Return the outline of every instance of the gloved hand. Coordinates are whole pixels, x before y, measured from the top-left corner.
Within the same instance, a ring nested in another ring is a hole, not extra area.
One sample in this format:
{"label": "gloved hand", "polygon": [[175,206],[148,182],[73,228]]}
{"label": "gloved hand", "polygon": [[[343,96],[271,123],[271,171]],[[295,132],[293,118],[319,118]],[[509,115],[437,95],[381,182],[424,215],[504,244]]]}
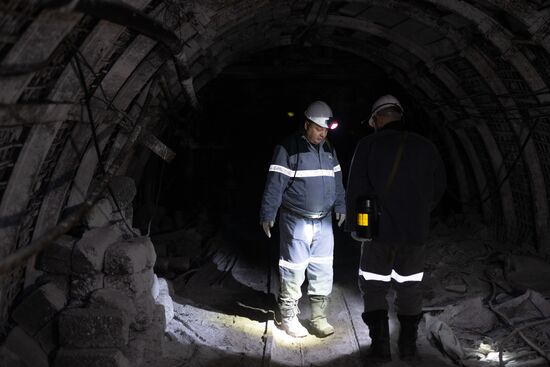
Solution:
{"label": "gloved hand", "polygon": [[358,236],[356,232],[354,231],[350,233],[352,238],[356,241],[360,242],[371,241],[371,239],[366,239]]}
{"label": "gloved hand", "polygon": [[260,223],[265,233],[268,238],[271,238],[270,227],[271,229],[274,225],[274,221],[264,221]]}
{"label": "gloved hand", "polygon": [[346,215],[347,214],[341,213],[336,213],[336,220],[338,220],[338,222],[337,224],[339,228],[343,223],[345,221]]}

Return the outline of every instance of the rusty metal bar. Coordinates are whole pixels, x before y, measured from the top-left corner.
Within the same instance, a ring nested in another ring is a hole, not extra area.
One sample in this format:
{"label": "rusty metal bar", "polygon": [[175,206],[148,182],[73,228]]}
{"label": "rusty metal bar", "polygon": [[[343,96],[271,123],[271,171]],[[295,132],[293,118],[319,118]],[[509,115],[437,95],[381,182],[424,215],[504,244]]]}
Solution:
{"label": "rusty metal bar", "polygon": [[49,231],[15,253],[8,255],[0,264],[0,276],[11,271],[23,263],[34,255],[48,247],[51,243],[77,225],[82,218],[95,204],[101,197],[113,176],[120,167],[141,133],[141,127],[137,125],[118,157],[113,163],[100,182],[89,196],[80,206],[78,210],[74,212]]}
{"label": "rusty metal bar", "polygon": [[[194,109],[200,110],[201,108],[193,86],[193,79],[189,70],[186,56],[183,51],[185,43],[172,31],[165,28],[163,24],[142,11],[119,1],[107,0],[46,0],[37,5],[44,10],[53,9],[80,12],[100,18],[126,27],[149,37],[166,46],[172,56],[181,87]],[[19,75],[37,71],[49,65],[49,60],[33,64],[0,65],[0,76]]]}
{"label": "rusty metal bar", "polygon": [[141,132],[141,125],[136,127],[118,156],[100,182],[84,202],[80,206],[78,210],[74,212],[49,231],[15,253],[8,255],[0,264],[0,276],[11,271],[23,263],[34,255],[48,247],[51,243],[77,225],[82,218],[96,203],[102,196],[103,192],[116,172],[124,162],[131,149],[138,139]]}
{"label": "rusty metal bar", "polygon": [[185,54],[183,50],[177,54],[173,54],[173,58],[176,71],[177,75],[183,91],[187,97],[190,103],[196,111],[201,109],[200,104],[196,95],[193,84],[193,80],[187,63],[187,59]]}
{"label": "rusty metal bar", "polygon": [[45,60],[37,63],[27,64],[4,64],[0,65],[0,76],[15,76],[22,75],[38,71],[48,66],[50,62],[50,58]]}
{"label": "rusty metal bar", "polygon": [[61,5],[67,7],[67,10],[81,12],[101,18],[126,27],[149,37],[166,46],[173,58],[179,81],[184,92],[194,109],[200,110],[201,108],[193,86],[193,79],[189,70],[186,56],[183,50],[185,43],[172,31],[165,28],[162,23],[151,17],[147,14],[129,5],[117,1],[109,0],[48,0],[43,3],[44,8],[59,8]]}
{"label": "rusty metal bar", "polygon": [[165,161],[170,162],[176,157],[176,153],[162,142],[155,136],[149,132],[144,131],[140,137],[139,142],[146,147],[156,154]]}
{"label": "rusty metal bar", "polygon": [[22,264],[33,256],[46,248],[54,241],[73,228],[95,204],[100,199],[112,178],[116,172],[122,165],[136,142],[141,132],[141,127],[137,125],[130,137],[113,163],[100,182],[88,197],[75,212],[71,213],[68,217],[63,220],[56,226],[26,246],[14,253],[6,257],[0,264],[0,276],[11,271]]}
{"label": "rusty metal bar", "polygon": [[48,0],[40,2],[38,6],[43,9],[55,9],[69,11],[80,12],[121,25],[154,39],[168,47],[174,55],[178,53],[183,49],[183,44],[175,33],[165,28],[163,24],[142,11],[134,7],[118,1],[108,0]]}
{"label": "rusty metal bar", "polygon": [[[70,116],[72,115],[65,116],[61,119],[42,120],[43,117],[48,115],[48,111],[59,109],[68,110],[68,111],[78,103],[39,103],[37,104],[0,104],[0,128],[10,128],[20,126],[28,126],[38,124],[42,124],[57,123],[69,119],[79,119],[78,115]],[[58,115],[56,112],[54,115]]]}

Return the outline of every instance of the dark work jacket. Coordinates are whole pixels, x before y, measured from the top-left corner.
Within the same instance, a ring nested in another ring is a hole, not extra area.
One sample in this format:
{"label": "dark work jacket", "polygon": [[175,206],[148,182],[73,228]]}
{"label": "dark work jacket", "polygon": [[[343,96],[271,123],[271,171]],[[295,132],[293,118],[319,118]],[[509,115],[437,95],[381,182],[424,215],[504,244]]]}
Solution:
{"label": "dark work jacket", "polygon": [[333,209],[338,213],[345,213],[345,193],[343,185],[341,168],[334,149],[326,140],[318,146],[310,144],[301,132],[287,137],[281,143],[276,145],[267,177],[260,210],[260,221],[274,221],[280,206],[306,217],[314,215],[328,215]]}
{"label": "dark work jacket", "polygon": [[409,132],[404,148],[401,160],[390,188],[386,194],[382,195],[395,160],[403,135],[402,125],[399,121],[389,123],[377,132],[361,139],[356,146],[350,169],[346,192],[347,217],[345,231],[354,232],[357,215],[356,204],[358,197],[365,195],[377,198],[379,213],[379,230],[376,240],[384,242],[406,243],[416,245],[423,244],[429,232],[430,213],[443,196],[446,186],[446,175],[445,168],[439,153],[434,144],[419,134]]}

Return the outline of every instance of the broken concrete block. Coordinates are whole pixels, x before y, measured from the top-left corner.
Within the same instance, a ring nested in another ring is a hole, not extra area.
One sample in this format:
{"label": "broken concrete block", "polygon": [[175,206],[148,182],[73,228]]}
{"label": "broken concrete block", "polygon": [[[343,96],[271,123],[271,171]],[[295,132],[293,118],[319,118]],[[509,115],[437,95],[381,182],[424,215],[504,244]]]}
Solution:
{"label": "broken concrete block", "polygon": [[131,326],[133,330],[140,331],[144,330],[149,327],[152,321],[153,317],[153,313],[155,305],[155,301],[149,292],[144,294],[134,299],[137,312],[135,319]]}
{"label": "broken concrete block", "polygon": [[166,321],[164,318],[164,311],[162,305],[156,305],[153,312],[153,321],[145,331],[135,333],[135,339],[143,341],[145,343],[144,352],[144,358],[148,361],[153,355],[155,360],[160,356],[164,355],[165,332],[164,331],[166,327]]}
{"label": "broken concrete block", "polygon": [[102,198],[86,213],[85,218],[85,222],[88,227],[92,229],[96,228],[109,227],[111,219],[113,210],[113,207],[109,199],[105,198]]}
{"label": "broken concrete block", "polygon": [[67,295],[53,283],[47,283],[34,290],[26,297],[25,297],[12,313],[12,318],[30,335],[34,335],[52,319],[65,305],[67,301]]}
{"label": "broken concrete block", "polygon": [[160,343],[161,355],[164,355],[164,339],[167,322],[165,318],[165,314],[163,306],[159,305],[155,305],[153,313],[153,318],[151,328],[152,335],[154,335],[156,339],[155,340]]}
{"label": "broken concrete block", "polygon": [[49,367],[48,357],[36,340],[29,335],[20,327],[16,327],[11,330],[6,339],[4,347],[19,358],[27,367]]}
{"label": "broken concrete block", "polygon": [[126,367],[130,366],[127,359],[119,349],[76,349],[62,348],[58,351],[52,367],[88,367],[92,366],[111,367]]}
{"label": "broken concrete block", "polygon": [[124,348],[122,350],[123,355],[126,357],[129,362],[129,366],[142,366],[144,358],[145,341],[141,339],[136,339],[131,333],[130,338],[128,345]]}
{"label": "broken concrete block", "polygon": [[158,278],[159,286],[159,293],[164,293],[171,294],[173,293],[173,289],[171,288],[169,283],[166,279],[161,277],[162,278]]}
{"label": "broken concrete block", "polygon": [[153,244],[148,237],[140,237],[129,240],[116,242],[110,245],[105,254],[104,272],[109,275],[117,275],[134,274],[153,267],[156,260],[156,255]]}
{"label": "broken concrete block", "polygon": [[155,299],[158,297],[160,290],[159,278],[158,278],[156,274],[153,274],[153,283],[151,289],[151,291],[153,299]]}
{"label": "broken concrete block", "polygon": [[130,230],[133,224],[133,208],[134,207],[130,206],[121,210],[121,212],[116,209],[113,212],[111,216],[111,223],[115,223],[119,227],[122,232],[126,233],[137,232],[133,228]]}
{"label": "broken concrete block", "polygon": [[45,353],[48,355],[54,351],[57,347],[59,343],[58,340],[58,321],[56,316],[51,321],[46,324],[35,336],[36,341],[37,341]]}
{"label": "broken concrete block", "polygon": [[128,343],[129,329],[129,317],[118,310],[106,309],[82,308],[75,308],[73,309],[68,309],[61,313],[59,320],[59,335],[60,345],[77,348],[122,348]]}
{"label": "broken concrete block", "polygon": [[133,223],[134,211],[133,206],[130,205],[123,210],[123,214],[126,221],[130,225],[134,224]]}
{"label": "broken concrete block", "polygon": [[90,308],[103,309],[103,308],[110,309],[114,309],[119,310],[125,314],[130,316],[130,319],[134,317],[137,311],[133,300],[122,292],[114,289],[107,289],[105,288],[94,291],[91,295],[89,304]]}
{"label": "broken concrete block", "polygon": [[158,304],[163,306],[165,317],[166,322],[167,322],[171,321],[174,317],[174,308],[173,301],[170,295],[166,293],[162,293],[156,298],[155,302]]}
{"label": "broken concrete block", "polygon": [[[111,190],[115,197],[120,208],[123,209],[130,207],[137,192],[137,190],[134,179],[130,177],[126,176],[114,176],[111,181],[109,185]],[[113,208],[116,208],[116,205],[113,205]]]}
{"label": "broken concrete block", "polygon": [[163,278],[159,278],[158,283],[159,281],[159,295],[155,298],[155,302],[163,306],[165,314],[166,323],[173,319],[174,315],[174,307],[172,298],[170,295],[170,291],[167,280]]}
{"label": "broken concrete block", "polygon": [[71,273],[71,256],[73,247],[77,240],[77,238],[67,235],[63,235],[52,243],[42,252],[38,255],[36,265],[37,269],[41,270],[48,273],[57,274],[62,274],[66,275]]}
{"label": "broken concrete block", "polygon": [[70,296],[72,299],[82,301],[87,299],[91,293],[95,291],[104,287],[104,274],[99,272],[92,272],[85,274],[73,273],[70,286]]}
{"label": "broken concrete block", "polygon": [[44,273],[36,279],[35,284],[42,284],[51,283],[57,286],[64,294],[68,295],[70,287],[70,273],[65,275],[66,274],[60,274]]}
{"label": "broken concrete block", "polygon": [[[143,316],[137,314],[142,311],[140,302],[134,300],[122,292],[114,289],[100,289],[94,292],[93,292],[90,298],[89,307],[99,309],[113,309],[120,310],[123,314],[127,315],[130,322],[130,328],[135,329],[144,329],[141,325]],[[152,310],[152,305],[147,309]],[[139,305],[139,311],[137,310]]]}
{"label": "broken concrete block", "polygon": [[113,243],[118,241],[122,236],[120,230],[115,226],[109,226],[111,227],[96,228],[84,233],[82,237],[75,245],[72,257],[72,264],[71,268],[73,273],[77,273],[81,274],[99,272],[103,271],[104,255],[107,248]]}
{"label": "broken concrete block", "polygon": [[133,298],[138,297],[145,293],[150,293],[153,283],[153,269],[147,269],[137,273],[125,275],[106,275],[104,279],[104,284],[105,288],[110,288],[122,291],[127,295]]}

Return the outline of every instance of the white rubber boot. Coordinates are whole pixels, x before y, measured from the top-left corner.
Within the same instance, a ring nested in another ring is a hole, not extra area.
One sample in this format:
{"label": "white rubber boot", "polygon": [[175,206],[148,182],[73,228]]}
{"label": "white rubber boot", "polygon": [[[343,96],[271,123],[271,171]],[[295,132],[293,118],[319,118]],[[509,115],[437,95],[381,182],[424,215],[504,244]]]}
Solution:
{"label": "white rubber boot", "polygon": [[285,332],[289,335],[296,338],[300,338],[305,337],[309,334],[306,328],[302,326],[297,316],[291,316],[293,317],[282,318],[282,327]]}

